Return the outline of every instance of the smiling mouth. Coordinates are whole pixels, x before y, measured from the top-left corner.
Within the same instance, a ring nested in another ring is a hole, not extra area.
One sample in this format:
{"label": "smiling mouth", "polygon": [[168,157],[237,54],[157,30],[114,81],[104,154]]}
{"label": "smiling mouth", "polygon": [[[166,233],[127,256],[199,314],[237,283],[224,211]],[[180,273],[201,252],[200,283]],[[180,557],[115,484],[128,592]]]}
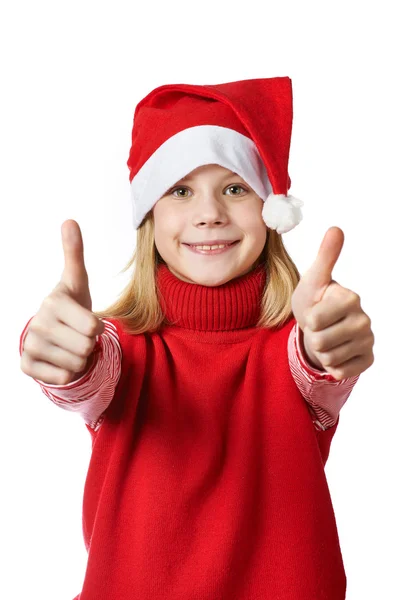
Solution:
{"label": "smiling mouth", "polygon": [[232,245],[240,241],[241,240],[235,240],[231,242],[222,240],[222,241],[213,242],[195,243],[192,244],[188,243],[182,242],[183,245],[186,245],[194,247],[204,247],[204,246],[212,248],[216,246],[227,246]]}
{"label": "smiling mouth", "polygon": [[182,244],[185,246],[191,251],[197,254],[208,255],[212,255],[221,254],[228,251],[235,246],[239,244],[240,240],[226,244],[212,245],[214,246],[204,245],[198,245]]}

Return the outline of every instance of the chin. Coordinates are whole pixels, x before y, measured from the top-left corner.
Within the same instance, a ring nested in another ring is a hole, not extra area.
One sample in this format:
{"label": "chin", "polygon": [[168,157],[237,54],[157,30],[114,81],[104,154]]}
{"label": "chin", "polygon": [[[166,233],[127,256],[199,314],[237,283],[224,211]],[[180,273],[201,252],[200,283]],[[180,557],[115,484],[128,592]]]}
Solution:
{"label": "chin", "polygon": [[226,276],[226,277],[219,278],[213,277],[208,277],[206,276],[203,278],[196,277],[193,281],[195,283],[199,285],[201,285],[209,287],[214,287],[222,285],[226,283],[232,279],[233,277]]}
{"label": "chin", "polygon": [[198,271],[195,273],[190,273],[190,269],[185,270],[183,274],[186,280],[196,284],[206,286],[213,287],[222,285],[228,282],[233,279],[241,276],[250,270],[247,268],[239,270],[235,269],[229,270],[225,270],[225,272],[217,273],[215,268],[213,272],[206,272],[203,274]]}

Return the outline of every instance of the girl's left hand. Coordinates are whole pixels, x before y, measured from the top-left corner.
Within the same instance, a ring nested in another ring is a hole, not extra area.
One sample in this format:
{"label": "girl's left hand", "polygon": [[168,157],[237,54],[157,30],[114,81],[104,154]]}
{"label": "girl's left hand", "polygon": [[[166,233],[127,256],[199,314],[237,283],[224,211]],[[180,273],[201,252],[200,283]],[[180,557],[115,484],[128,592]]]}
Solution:
{"label": "girl's left hand", "polygon": [[303,346],[309,360],[315,368],[327,371],[338,380],[357,375],[369,368],[374,362],[373,348],[374,342],[374,335],[371,329],[371,320],[361,307],[359,295],[352,291],[339,285],[332,277],[332,270],[340,254],[344,241],[344,232],[338,227],[330,227],[326,233],[315,261],[311,267],[301,278],[292,295],[292,311],[303,333]]}

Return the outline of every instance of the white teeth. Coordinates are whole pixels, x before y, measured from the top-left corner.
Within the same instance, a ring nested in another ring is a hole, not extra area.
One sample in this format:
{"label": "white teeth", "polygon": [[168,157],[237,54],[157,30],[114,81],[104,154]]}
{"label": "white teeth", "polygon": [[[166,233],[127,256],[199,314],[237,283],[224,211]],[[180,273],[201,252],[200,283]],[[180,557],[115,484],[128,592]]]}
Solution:
{"label": "white teeth", "polygon": [[202,246],[195,246],[196,249],[204,250],[208,250],[213,249],[211,250],[224,248],[228,245],[217,245],[209,246],[206,245]]}

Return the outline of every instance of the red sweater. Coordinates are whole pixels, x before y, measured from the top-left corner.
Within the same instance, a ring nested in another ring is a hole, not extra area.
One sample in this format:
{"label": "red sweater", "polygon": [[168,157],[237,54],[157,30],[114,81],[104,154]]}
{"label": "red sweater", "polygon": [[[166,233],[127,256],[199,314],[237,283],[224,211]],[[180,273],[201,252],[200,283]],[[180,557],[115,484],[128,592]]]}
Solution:
{"label": "red sweater", "polygon": [[[108,362],[108,382],[115,382],[95,421],[86,425],[92,436],[92,450],[83,497],[83,533],[89,556],[80,600],[344,600],[346,581],[333,509],[324,469],[339,417],[329,428],[316,419],[318,408],[309,389],[319,388],[320,405],[324,406],[321,390],[336,390],[336,403],[342,407],[358,377],[339,381],[306,365],[299,342],[295,346],[301,369],[294,370],[294,358],[287,354],[297,326],[293,318],[277,330],[256,328],[261,292],[265,282],[265,272],[261,268],[215,289],[179,281],[164,265],[157,275],[167,317],[175,323],[154,334],[126,335],[117,319],[108,319],[118,341],[119,370],[117,378]],[[93,398],[79,396],[83,383],[93,379],[97,361],[88,374],[67,386],[43,385],[43,389],[75,390],[75,399],[68,404],[71,411]],[[105,354],[106,345],[99,338],[96,350],[98,356]],[[27,325],[20,338],[20,350]]]}

